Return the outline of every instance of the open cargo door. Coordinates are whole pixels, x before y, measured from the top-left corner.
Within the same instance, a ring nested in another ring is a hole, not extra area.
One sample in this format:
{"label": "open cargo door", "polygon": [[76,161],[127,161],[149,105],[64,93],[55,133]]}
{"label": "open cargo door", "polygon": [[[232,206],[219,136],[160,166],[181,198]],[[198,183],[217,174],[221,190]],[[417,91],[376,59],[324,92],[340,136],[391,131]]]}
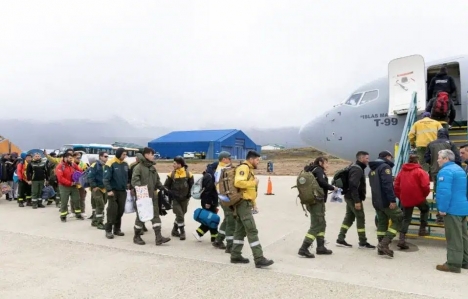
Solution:
{"label": "open cargo door", "polygon": [[3,154],[15,152],[19,154],[22,152],[20,148],[11,142],[7,139],[2,136],[0,136],[0,154]]}
{"label": "open cargo door", "polygon": [[417,92],[417,104],[418,112],[425,110],[426,102],[426,74],[424,58],[420,55],[410,55],[412,56],[403,57],[395,59],[390,62],[388,67],[389,71],[388,77],[389,79],[389,107],[388,116],[392,116],[407,113],[412,99],[413,92]]}

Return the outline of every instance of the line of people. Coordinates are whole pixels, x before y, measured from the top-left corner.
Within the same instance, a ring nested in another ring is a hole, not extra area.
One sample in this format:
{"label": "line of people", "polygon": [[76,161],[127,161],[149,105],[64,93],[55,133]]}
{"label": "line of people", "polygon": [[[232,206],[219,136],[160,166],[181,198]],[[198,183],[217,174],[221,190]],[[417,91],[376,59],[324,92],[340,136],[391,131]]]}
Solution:
{"label": "line of people", "polygon": [[[91,204],[93,212],[90,218],[92,226],[100,230],[104,230],[106,238],[112,239],[116,236],[125,236],[121,229],[123,216],[128,195],[133,201],[133,206],[136,213],[133,242],[138,245],[146,245],[142,237],[148,230],[139,218],[135,190],[136,186],[146,186],[153,201],[154,217],[151,221],[155,236],[155,244],[159,246],[168,242],[172,239],[161,234],[161,216],[168,214],[162,206],[162,201],[166,195],[171,199],[171,208],[175,216],[171,236],[186,241],[185,220],[194,181],[193,176],[183,158],[179,156],[174,159],[172,172],[168,174],[163,185],[158,173],[154,159],[154,150],[148,147],[138,151],[136,162],[129,166],[125,161],[126,151],[122,148],[117,149],[114,158],[110,159],[106,152],[101,152],[97,161],[91,165],[81,164],[81,153],[69,149],[60,157],[44,152],[47,159],[43,159],[39,153],[33,155],[25,155],[18,167],[20,179],[18,205],[24,208],[23,199],[34,208],[45,206],[38,196],[44,186],[52,186],[56,192],[55,196],[48,199],[48,206],[55,201],[60,210],[60,219],[64,224],[71,215],[78,220],[84,220],[84,199],[86,195],[86,187],[80,186],[76,176],[77,172],[86,173],[91,193]],[[249,151],[245,160],[238,166],[232,165],[230,152],[219,153],[219,161],[208,165],[203,177],[201,200],[202,208],[218,214],[220,203],[218,194],[221,169],[235,167],[235,186],[242,191],[242,200],[233,207],[221,205],[224,212],[224,218],[218,229],[212,229],[202,224],[193,234],[198,241],[210,230],[212,245],[230,254],[232,263],[250,263],[249,259],[243,257],[242,252],[245,236],[253,253],[255,266],[259,268],[271,266],[274,262],[264,257],[253,215],[258,211],[256,204],[258,180],[253,173],[259,163],[260,155],[254,151]],[[107,217],[104,223],[105,213]]]}
{"label": "line of people", "polygon": [[[360,150],[356,155],[356,161],[334,175],[332,182],[340,186],[329,184],[326,172],[328,168],[328,161],[326,157],[319,157],[312,163],[303,169],[313,174],[322,192],[312,191],[324,196],[316,198],[315,203],[306,205],[310,215],[310,227],[298,252],[301,257],[312,258],[316,256],[308,250],[315,239],[317,242],[316,254],[329,255],[333,252],[324,247],[324,240],[326,224],[325,217],[325,206],[328,192],[340,190],[344,195],[346,206],[346,211],[335,246],[350,248],[353,246],[345,241],[347,232],[356,219],[360,249],[375,249],[375,247],[367,242],[365,227],[365,215],[363,205],[366,195],[366,183],[365,168],[370,167],[369,180],[371,191],[372,204],[378,217],[377,232],[377,254],[383,256],[394,257],[394,252],[388,247],[399,232],[400,238],[397,246],[402,250],[410,249],[405,238],[411,222],[414,208],[419,208],[421,212],[421,220],[419,230],[419,236],[427,236],[427,231],[429,207],[427,202],[427,198],[430,192],[430,176],[420,165],[418,155],[410,155],[409,160],[395,178],[392,176],[393,156],[389,151],[382,151],[374,161],[369,161],[369,153]],[[448,272],[460,273],[462,268],[468,270],[468,199],[467,180],[468,169],[463,169],[457,161],[457,156],[452,150],[452,145],[449,141],[441,143],[436,140],[427,147],[430,155],[436,157],[437,172],[433,174],[434,181],[439,182],[435,186],[435,195],[439,216],[443,218],[447,243],[447,262],[436,266],[436,270]],[[462,146],[463,158],[468,163],[468,144]],[[397,197],[401,205],[399,208]],[[447,130],[442,128],[442,132]]]}

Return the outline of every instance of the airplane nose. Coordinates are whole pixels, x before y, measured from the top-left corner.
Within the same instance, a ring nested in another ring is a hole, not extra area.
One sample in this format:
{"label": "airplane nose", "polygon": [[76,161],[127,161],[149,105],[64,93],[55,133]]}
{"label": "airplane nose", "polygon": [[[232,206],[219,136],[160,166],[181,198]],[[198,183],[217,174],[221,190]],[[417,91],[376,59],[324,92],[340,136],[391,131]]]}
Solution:
{"label": "airplane nose", "polygon": [[325,145],[326,138],[325,137],[324,125],[323,120],[323,116],[314,119],[306,124],[300,129],[299,134],[301,139],[307,144],[319,150],[324,151],[326,146]]}

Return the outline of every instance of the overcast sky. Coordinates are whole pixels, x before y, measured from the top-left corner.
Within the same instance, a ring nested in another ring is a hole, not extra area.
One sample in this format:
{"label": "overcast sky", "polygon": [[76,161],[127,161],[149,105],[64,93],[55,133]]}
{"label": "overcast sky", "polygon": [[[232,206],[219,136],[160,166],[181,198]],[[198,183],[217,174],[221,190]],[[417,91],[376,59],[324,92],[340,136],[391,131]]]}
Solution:
{"label": "overcast sky", "polygon": [[299,126],[349,96],[354,89],[387,73],[387,64],[392,58],[421,53],[427,61],[468,52],[466,1],[403,1],[331,1],[271,1],[114,1],[35,1],[3,0],[0,5],[0,96],[2,117],[47,120],[74,118],[107,118],[117,115],[129,120],[182,129],[207,127],[227,128]]}

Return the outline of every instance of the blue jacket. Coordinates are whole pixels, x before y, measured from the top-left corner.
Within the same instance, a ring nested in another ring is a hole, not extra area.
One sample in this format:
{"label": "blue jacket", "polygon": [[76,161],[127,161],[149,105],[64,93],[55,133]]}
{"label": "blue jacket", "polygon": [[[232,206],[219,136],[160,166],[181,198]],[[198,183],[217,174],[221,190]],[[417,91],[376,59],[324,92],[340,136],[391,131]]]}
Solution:
{"label": "blue jacket", "polygon": [[467,182],[466,173],[462,168],[453,162],[447,162],[442,167],[438,173],[437,178],[436,201],[438,210],[445,213],[456,216],[468,216]]}

